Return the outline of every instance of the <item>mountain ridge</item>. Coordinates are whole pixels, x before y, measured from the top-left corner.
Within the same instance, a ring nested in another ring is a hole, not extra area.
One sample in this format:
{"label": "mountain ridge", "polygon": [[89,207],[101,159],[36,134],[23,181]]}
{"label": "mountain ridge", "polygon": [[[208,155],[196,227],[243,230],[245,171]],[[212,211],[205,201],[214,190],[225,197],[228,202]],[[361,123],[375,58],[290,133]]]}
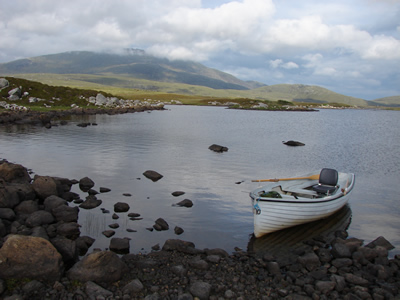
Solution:
{"label": "mountain ridge", "polygon": [[208,67],[196,62],[180,60],[170,61],[165,58],[160,58],[146,54],[142,49],[125,49],[124,53],[105,53],[85,51],[73,51],[21,59],[6,63],[0,64],[0,74],[20,76],[35,75],[42,78],[44,74],[58,74],[58,78],[66,80],[75,80],[84,82],[128,88],[134,88],[169,93],[206,96],[211,97],[250,98],[262,100],[282,100],[302,102],[325,103],[342,103],[354,106],[400,106],[400,96],[388,97],[371,101],[340,94],[321,87],[301,84],[284,84],[268,85],[258,82],[241,80],[230,74]]}

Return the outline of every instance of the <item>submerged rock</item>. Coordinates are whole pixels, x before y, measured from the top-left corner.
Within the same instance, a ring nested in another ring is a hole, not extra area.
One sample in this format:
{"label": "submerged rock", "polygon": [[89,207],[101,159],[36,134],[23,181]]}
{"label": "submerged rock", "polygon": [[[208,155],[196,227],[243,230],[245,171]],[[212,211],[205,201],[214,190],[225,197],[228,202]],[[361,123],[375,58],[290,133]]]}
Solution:
{"label": "submerged rock", "polygon": [[305,144],[301,142],[297,141],[290,140],[286,142],[283,142],[283,144],[290,146],[305,146]]}
{"label": "submerged rock", "polygon": [[174,206],[187,207],[188,207],[188,208],[193,206],[193,202],[192,201],[188,199],[185,199],[175,204],[174,205]]}
{"label": "submerged rock", "polygon": [[152,170],[148,170],[144,172],[143,175],[154,182],[155,182],[159,180],[164,176],[155,171]]}
{"label": "submerged rock", "polygon": [[215,144],[214,144],[210,146],[209,145],[209,149],[215,152],[221,153],[223,152],[227,152],[228,150],[228,148],[227,147]]}

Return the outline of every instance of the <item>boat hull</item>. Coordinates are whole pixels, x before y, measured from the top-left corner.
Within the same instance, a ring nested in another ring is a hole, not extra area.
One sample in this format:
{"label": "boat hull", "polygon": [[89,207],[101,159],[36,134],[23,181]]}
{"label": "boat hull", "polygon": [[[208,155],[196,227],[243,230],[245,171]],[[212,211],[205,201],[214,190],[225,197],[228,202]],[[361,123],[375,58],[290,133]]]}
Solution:
{"label": "boat hull", "polygon": [[[322,197],[313,193],[305,188],[303,197],[297,195],[302,192],[302,188],[308,187],[318,183],[314,180],[297,180],[292,182],[272,183],[257,189],[249,194],[252,199],[254,218],[254,233],[255,237],[260,237],[266,234],[294,226],[314,221],[325,218],[335,213],[348,203],[354,184],[354,174],[343,173],[339,173],[338,189],[334,194]],[[279,190],[290,191],[291,188],[297,192],[282,193],[281,198],[269,198],[260,196],[266,191],[275,190]]]}

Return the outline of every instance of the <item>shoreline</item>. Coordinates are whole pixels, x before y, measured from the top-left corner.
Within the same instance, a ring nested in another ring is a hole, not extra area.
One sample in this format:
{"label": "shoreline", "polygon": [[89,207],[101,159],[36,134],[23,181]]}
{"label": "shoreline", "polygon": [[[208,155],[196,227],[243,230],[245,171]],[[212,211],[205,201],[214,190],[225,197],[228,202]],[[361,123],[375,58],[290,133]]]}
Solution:
{"label": "shoreline", "polygon": [[[333,238],[317,237],[305,242],[303,247],[297,248],[286,255],[266,252],[258,253],[239,250],[231,254],[222,249],[197,249],[192,242],[177,239],[167,240],[161,249],[147,254],[129,254],[129,241],[122,239],[114,239],[114,250],[94,249],[89,251],[93,238],[80,236],[78,217],[80,208],[70,205],[75,196],[70,190],[72,185],[83,182],[58,177],[38,176],[31,178],[25,167],[0,159],[0,298],[54,299],[195,299],[327,299],[398,299],[400,288],[400,254],[389,260],[389,251],[394,247],[385,238],[380,237],[366,246],[361,239],[349,238],[346,230],[339,230],[332,233]],[[87,199],[95,200],[88,187],[81,187],[89,193]]]}
{"label": "shoreline", "polygon": [[86,115],[107,114],[111,115],[158,110],[164,110],[164,106],[136,106],[138,107],[120,108],[76,108],[64,110],[34,111],[16,111],[8,110],[0,111],[0,125],[41,125],[49,128],[57,122],[69,116],[76,115]]}

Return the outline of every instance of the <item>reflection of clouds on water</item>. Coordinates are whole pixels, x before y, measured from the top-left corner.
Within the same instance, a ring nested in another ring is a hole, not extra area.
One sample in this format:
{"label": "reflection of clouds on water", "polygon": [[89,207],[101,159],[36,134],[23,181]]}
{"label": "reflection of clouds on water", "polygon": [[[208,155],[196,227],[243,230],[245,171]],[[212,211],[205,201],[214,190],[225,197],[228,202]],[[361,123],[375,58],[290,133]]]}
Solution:
{"label": "reflection of clouds on water", "polygon": [[[162,245],[166,238],[179,238],[192,241],[199,247],[223,247],[230,251],[237,246],[245,249],[253,229],[251,201],[248,193],[259,186],[250,179],[292,177],[325,167],[332,167],[344,172],[355,172],[356,184],[350,200],[353,216],[353,221],[348,231],[351,236],[372,240],[382,234],[399,249],[400,243],[396,230],[400,225],[397,219],[400,214],[396,187],[400,181],[400,137],[398,112],[363,110],[322,110],[318,112],[271,112],[230,110],[223,108],[207,107],[174,106],[168,111],[159,111],[111,116],[107,115],[86,116],[85,121],[96,122],[99,126],[77,127],[80,117],[72,117],[69,125],[54,127],[49,130],[41,127],[21,127],[9,129],[0,126],[1,156],[30,168],[37,174],[65,177],[78,179],[87,176],[94,180],[96,189],[102,186],[110,188],[112,192],[98,195],[103,202],[102,207],[112,211],[115,202],[128,202],[131,208],[129,212],[139,212],[144,218],[140,221],[131,221],[123,216],[113,222],[111,214],[103,215],[99,207],[80,217],[81,230],[95,235],[97,230],[115,222],[121,225],[115,236],[132,238],[131,248],[139,250],[144,247],[148,250],[156,243]],[[158,217],[162,217],[171,224],[168,232],[148,232],[145,227],[151,227]],[[145,170],[154,170],[165,176],[159,182],[153,182],[142,175]],[[194,202],[193,208],[178,208],[171,205],[186,198]],[[215,153],[207,148],[215,143],[228,147],[228,153]],[[305,147],[288,147],[281,142],[292,139],[305,143]],[[173,226],[181,226],[185,231],[180,237],[173,233]],[[173,197],[171,193],[178,190],[185,191],[185,196]],[[130,227],[138,232],[131,233],[125,230]],[[131,193],[132,197],[123,197],[122,193]],[[102,234],[97,233],[98,239],[103,239]]]}

